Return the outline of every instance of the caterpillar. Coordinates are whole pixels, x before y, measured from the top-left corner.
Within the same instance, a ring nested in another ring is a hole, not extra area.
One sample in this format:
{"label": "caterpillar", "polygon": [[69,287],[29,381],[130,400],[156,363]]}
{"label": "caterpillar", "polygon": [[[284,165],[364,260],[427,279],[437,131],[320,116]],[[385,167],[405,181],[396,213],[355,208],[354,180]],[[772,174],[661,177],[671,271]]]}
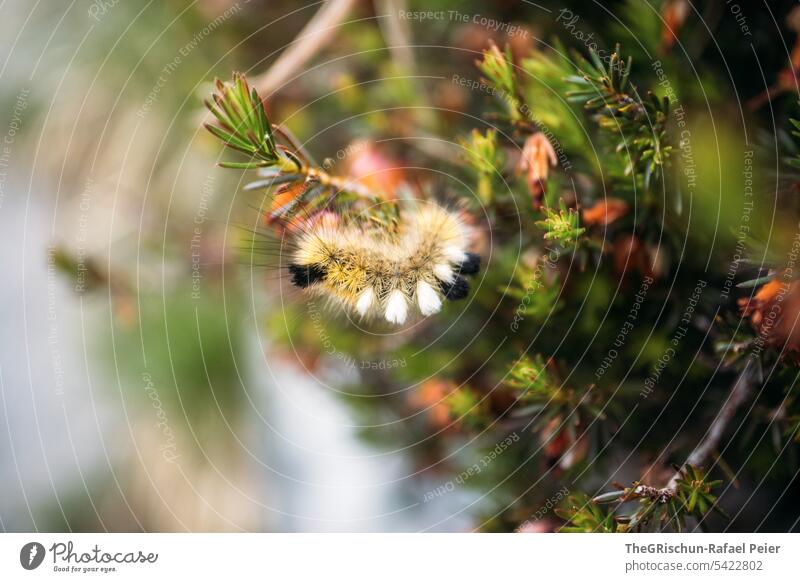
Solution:
{"label": "caterpillar", "polygon": [[288,267],[292,282],[295,286],[326,297],[349,312],[365,319],[381,317],[393,324],[403,325],[413,309],[423,316],[430,316],[440,311],[444,300],[456,301],[467,297],[470,286],[465,276],[478,274],[480,267],[480,256],[468,250],[473,239],[471,228],[458,213],[430,202],[404,209],[396,228],[392,229],[366,221],[346,221],[332,213],[297,235],[294,252]]}

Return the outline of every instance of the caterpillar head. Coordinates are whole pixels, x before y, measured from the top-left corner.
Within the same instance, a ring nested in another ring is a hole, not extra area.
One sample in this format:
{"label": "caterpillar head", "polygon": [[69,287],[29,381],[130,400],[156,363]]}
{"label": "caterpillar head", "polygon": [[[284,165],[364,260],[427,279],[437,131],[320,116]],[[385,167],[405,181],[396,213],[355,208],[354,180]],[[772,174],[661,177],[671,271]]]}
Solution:
{"label": "caterpillar head", "polygon": [[469,227],[454,213],[435,205],[428,204],[409,208],[402,213],[403,219],[395,232],[362,223],[347,223],[342,220],[316,224],[298,236],[296,251],[289,266],[292,283],[296,286],[325,296],[348,311],[363,318],[382,317],[394,324],[403,324],[414,310],[426,317],[441,310],[444,300],[456,301],[465,298],[469,291],[469,283],[466,277],[477,274],[480,268],[480,256],[468,251],[471,240]]}

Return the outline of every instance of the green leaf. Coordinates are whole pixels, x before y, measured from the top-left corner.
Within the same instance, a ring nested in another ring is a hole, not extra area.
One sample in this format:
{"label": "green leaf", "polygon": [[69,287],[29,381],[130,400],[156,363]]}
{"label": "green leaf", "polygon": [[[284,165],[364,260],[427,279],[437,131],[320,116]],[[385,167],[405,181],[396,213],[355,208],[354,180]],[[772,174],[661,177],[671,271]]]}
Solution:
{"label": "green leaf", "polygon": [[221,167],[231,169],[238,169],[247,170],[256,169],[260,167],[264,167],[266,163],[262,161],[257,162],[221,162],[217,164]]}

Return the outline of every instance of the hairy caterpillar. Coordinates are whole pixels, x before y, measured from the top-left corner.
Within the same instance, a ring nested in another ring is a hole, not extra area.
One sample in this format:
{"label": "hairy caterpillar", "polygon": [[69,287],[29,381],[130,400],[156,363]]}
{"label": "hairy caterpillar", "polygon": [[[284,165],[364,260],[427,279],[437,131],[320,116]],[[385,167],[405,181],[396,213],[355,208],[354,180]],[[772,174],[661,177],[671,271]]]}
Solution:
{"label": "hairy caterpillar", "polygon": [[443,300],[458,300],[467,297],[470,285],[464,275],[475,275],[480,269],[480,256],[468,251],[472,237],[471,229],[457,212],[447,210],[435,204],[419,203],[403,210],[399,223],[394,230],[366,221],[346,221],[333,214],[298,235],[289,271],[294,285],[327,297],[348,311],[364,318],[383,317],[392,324],[404,324],[413,308],[424,316],[435,314],[442,308]]}
{"label": "hairy caterpillar", "polygon": [[[471,229],[462,215],[434,204],[414,203],[407,198],[401,204],[391,195],[393,217],[386,221],[363,203],[373,204],[386,192],[373,193],[361,182],[332,175],[317,165],[287,129],[270,123],[262,100],[241,74],[236,74],[232,83],[217,82],[213,100],[205,103],[219,124],[206,124],[207,129],[231,148],[251,157],[244,163],[224,162],[220,164],[231,168],[257,169],[264,179],[249,184],[245,189],[269,189],[273,195],[268,213],[262,211],[264,226],[271,225],[289,235],[295,248],[289,270],[293,282],[296,286],[321,295],[364,318],[381,315],[392,324],[404,324],[413,305],[424,317],[440,311],[444,299],[457,300],[468,296],[469,284],[463,275],[477,274],[481,258],[468,251],[472,237]],[[367,214],[331,213],[323,209],[335,199],[340,208],[355,210],[359,207]],[[253,241],[251,256],[257,250],[270,251],[275,241]],[[303,222],[302,215],[313,218]]]}

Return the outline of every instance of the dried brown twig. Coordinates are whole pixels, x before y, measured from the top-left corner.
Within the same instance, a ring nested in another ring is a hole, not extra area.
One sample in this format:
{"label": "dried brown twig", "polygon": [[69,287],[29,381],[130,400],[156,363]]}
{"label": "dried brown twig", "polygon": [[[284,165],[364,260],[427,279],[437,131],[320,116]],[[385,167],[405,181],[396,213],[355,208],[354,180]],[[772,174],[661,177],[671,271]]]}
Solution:
{"label": "dried brown twig", "polygon": [[338,27],[356,4],[358,0],[328,0],[324,5],[305,26],[288,48],[284,51],[267,71],[251,80],[252,84],[262,96],[267,97],[288,81],[295,72],[299,70],[320,50],[334,39]]}
{"label": "dried brown twig", "polygon": [[[684,466],[701,466],[716,449],[729,423],[740,405],[746,401],[752,392],[753,388],[753,373],[750,369],[750,361],[748,361],[732,386],[729,396],[723,404],[714,420],[709,427],[704,437],[687,457]],[[677,485],[677,481],[681,476],[680,472],[676,472],[672,477],[665,488],[674,492]]]}

